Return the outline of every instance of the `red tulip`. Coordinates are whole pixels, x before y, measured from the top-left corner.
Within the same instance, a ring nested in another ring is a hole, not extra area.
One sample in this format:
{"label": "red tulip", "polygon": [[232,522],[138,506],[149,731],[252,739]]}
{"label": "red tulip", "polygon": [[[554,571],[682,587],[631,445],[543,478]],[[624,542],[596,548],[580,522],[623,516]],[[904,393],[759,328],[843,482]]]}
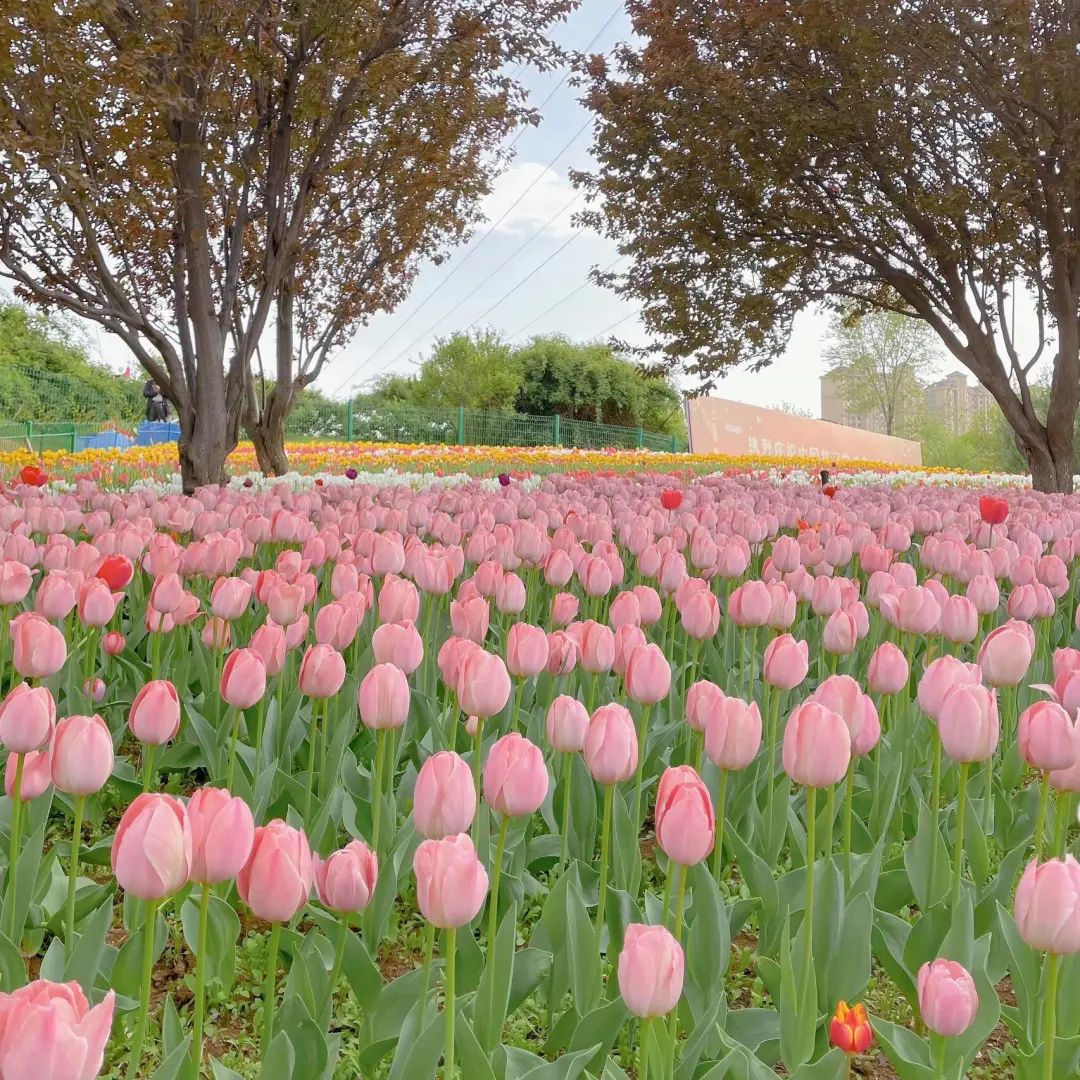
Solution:
{"label": "red tulip", "polygon": [[991,526],[1003,523],[1009,515],[1009,504],[1007,500],[999,497],[984,495],[979,498],[979,509],[982,520]]}

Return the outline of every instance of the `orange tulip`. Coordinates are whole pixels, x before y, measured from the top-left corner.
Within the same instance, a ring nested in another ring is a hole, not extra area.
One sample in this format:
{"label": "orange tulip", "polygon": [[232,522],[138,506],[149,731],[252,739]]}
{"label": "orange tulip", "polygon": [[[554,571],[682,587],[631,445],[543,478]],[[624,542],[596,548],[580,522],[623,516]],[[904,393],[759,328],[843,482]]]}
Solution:
{"label": "orange tulip", "polygon": [[866,1051],[873,1041],[873,1032],[864,1006],[860,1004],[851,1007],[841,1000],[830,1023],[829,1032],[830,1043],[848,1054],[860,1054]]}

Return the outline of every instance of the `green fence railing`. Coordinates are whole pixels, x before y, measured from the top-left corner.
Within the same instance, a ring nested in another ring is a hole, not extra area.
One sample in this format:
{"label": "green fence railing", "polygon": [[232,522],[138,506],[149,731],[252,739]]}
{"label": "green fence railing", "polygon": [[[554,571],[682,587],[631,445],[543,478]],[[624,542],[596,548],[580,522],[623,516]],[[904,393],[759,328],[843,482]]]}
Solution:
{"label": "green fence railing", "polygon": [[287,436],[297,439],[341,439],[353,441],[505,446],[561,446],[585,449],[625,448],[685,453],[688,444],[680,436],[649,431],[641,427],[634,428],[551,416],[538,416],[457,408],[421,407],[359,399],[342,403],[300,402],[287,423]]}

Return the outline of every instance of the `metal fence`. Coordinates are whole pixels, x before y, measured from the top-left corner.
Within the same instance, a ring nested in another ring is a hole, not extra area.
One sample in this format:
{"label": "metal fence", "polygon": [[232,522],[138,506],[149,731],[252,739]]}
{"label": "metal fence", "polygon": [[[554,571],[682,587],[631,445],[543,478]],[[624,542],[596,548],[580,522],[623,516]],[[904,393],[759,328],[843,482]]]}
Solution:
{"label": "metal fence", "polygon": [[457,408],[433,408],[361,400],[339,403],[301,402],[288,420],[287,436],[302,440],[335,439],[353,441],[505,446],[561,446],[586,449],[617,448],[685,452],[688,444],[678,436],[647,431],[644,427],[633,428],[550,416],[538,416]]}
{"label": "metal fence", "polygon": [[[373,442],[489,446],[560,446],[585,449],[619,448],[677,452],[687,451],[686,441],[676,436],[634,428],[549,416],[539,416],[449,408],[429,408],[359,400],[341,403],[302,399],[287,421],[287,438],[302,441],[339,440]],[[71,452],[89,446],[102,446],[101,441],[89,437],[107,429],[112,418],[100,416],[94,421],[80,417],[73,420],[31,419],[24,421],[0,421],[0,452],[23,449],[38,453],[49,451]],[[177,431],[174,423],[166,437],[176,438]]]}

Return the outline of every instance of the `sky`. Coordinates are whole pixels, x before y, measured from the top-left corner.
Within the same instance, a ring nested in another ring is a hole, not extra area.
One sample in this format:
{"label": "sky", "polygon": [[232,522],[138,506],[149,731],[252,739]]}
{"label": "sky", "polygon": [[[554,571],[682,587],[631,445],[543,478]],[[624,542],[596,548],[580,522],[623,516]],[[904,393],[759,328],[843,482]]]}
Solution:
{"label": "sky", "polygon": [[[440,266],[424,266],[410,294],[393,313],[376,315],[326,367],[316,386],[338,398],[365,389],[373,377],[389,372],[410,373],[429,354],[437,338],[466,330],[494,329],[517,344],[536,334],[558,332],[582,341],[615,335],[632,345],[647,345],[651,339],[636,316],[636,305],[589,281],[590,270],[608,267],[620,257],[613,243],[592,231],[579,228],[572,219],[585,203],[568,179],[570,170],[590,167],[591,116],[579,101],[581,91],[562,69],[544,74],[526,70],[521,76],[542,116],[539,126],[523,129],[514,139],[512,163],[496,182],[484,206],[486,222]],[[828,328],[825,315],[809,311],[797,319],[786,354],[763,373],[735,370],[719,381],[715,395],[765,407],[791,406],[816,416],[820,414],[820,385]],[[586,0],[552,33],[568,49],[606,53],[631,35],[630,21],[618,0]],[[93,332],[103,359],[120,368],[132,362],[121,343]],[[959,367],[942,353],[941,374]]]}

